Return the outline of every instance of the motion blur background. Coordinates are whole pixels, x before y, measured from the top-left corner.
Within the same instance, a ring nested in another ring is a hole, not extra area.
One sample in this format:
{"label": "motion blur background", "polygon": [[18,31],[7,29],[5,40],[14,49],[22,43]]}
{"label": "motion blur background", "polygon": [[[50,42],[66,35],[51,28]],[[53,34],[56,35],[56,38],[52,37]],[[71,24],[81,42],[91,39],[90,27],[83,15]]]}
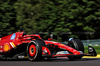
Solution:
{"label": "motion blur background", "polygon": [[24,30],[27,34],[31,34],[35,33],[36,34],[40,34],[43,39],[48,39],[49,37],[53,38],[54,41],[66,42],[69,39],[67,38],[73,37],[81,39],[85,46],[91,45],[95,46],[99,46],[100,44],[100,0],[0,0],[0,34],[3,36],[5,36],[13,33],[19,31],[20,28],[24,28]]}

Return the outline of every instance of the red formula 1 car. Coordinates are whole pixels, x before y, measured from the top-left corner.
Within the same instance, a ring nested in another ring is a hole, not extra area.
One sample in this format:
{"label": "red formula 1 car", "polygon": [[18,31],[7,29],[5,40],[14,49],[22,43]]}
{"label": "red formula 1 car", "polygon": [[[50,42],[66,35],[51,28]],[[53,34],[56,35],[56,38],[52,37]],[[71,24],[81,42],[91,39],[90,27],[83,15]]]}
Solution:
{"label": "red formula 1 car", "polygon": [[70,38],[66,44],[63,44],[59,42],[52,41],[51,42],[49,38],[49,40],[44,40],[40,37],[41,36],[37,34],[27,35],[22,31],[23,32],[17,32],[7,36],[1,38],[0,43],[0,58],[4,58],[6,59],[10,58],[13,59],[22,58],[26,58],[26,56],[29,60],[33,61],[34,60],[43,60],[45,58],[50,58],[63,57],[67,57],[72,60],[75,59],[81,59],[83,55],[84,56],[95,56],[97,55],[96,52],[93,47],[89,46],[88,48],[89,50],[89,54],[84,54],[84,47],[82,42],[78,39]]}

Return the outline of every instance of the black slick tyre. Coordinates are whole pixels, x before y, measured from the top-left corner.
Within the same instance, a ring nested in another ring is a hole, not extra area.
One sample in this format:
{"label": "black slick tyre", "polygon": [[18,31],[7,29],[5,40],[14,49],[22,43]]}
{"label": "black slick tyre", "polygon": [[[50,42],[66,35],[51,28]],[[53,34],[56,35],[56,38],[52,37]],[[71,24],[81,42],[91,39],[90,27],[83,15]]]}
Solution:
{"label": "black slick tyre", "polygon": [[[80,41],[82,40],[76,39],[72,39],[72,40],[68,42],[68,46],[69,46],[79,51],[82,51],[84,54],[84,46],[82,42]],[[83,57],[81,56],[68,56],[68,57],[70,60],[81,59]]]}
{"label": "black slick tyre", "polygon": [[44,41],[40,40],[34,40],[32,41],[28,44],[26,52],[27,52],[28,59],[32,61],[34,60],[36,61],[40,60],[39,61],[43,59],[42,54],[42,46],[46,46],[45,45]]}

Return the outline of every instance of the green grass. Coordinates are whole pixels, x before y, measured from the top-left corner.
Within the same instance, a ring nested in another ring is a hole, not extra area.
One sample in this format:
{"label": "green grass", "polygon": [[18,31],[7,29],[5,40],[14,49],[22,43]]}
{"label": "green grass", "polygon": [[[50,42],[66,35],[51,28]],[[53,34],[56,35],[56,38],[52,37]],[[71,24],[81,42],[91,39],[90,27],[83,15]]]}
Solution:
{"label": "green grass", "polygon": [[[98,54],[100,54],[100,46],[93,46],[97,53]],[[84,53],[88,53],[88,46],[83,47],[85,48],[85,49]]]}

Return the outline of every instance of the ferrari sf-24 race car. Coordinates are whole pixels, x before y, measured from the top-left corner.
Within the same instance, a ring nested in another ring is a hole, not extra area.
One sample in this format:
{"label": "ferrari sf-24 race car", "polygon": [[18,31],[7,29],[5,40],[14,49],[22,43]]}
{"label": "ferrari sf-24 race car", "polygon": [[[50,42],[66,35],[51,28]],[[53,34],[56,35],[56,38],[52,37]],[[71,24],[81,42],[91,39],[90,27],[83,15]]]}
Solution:
{"label": "ferrari sf-24 race car", "polygon": [[97,54],[94,48],[90,46],[88,48],[88,54],[85,54],[84,52],[84,48],[83,44],[79,39],[69,38],[68,42],[65,44],[61,44],[63,43],[53,41],[49,39],[50,40],[44,40],[39,36],[41,35],[36,34],[28,35],[23,32],[25,31],[20,31],[22,32],[17,32],[7,36],[1,38],[0,43],[0,58],[3,59],[10,59],[8,58],[14,59],[23,58],[27,58],[32,61],[35,60],[43,60],[45,58],[52,58],[63,57],[67,57],[72,60],[75,59],[80,59],[84,56],[96,56]]}

